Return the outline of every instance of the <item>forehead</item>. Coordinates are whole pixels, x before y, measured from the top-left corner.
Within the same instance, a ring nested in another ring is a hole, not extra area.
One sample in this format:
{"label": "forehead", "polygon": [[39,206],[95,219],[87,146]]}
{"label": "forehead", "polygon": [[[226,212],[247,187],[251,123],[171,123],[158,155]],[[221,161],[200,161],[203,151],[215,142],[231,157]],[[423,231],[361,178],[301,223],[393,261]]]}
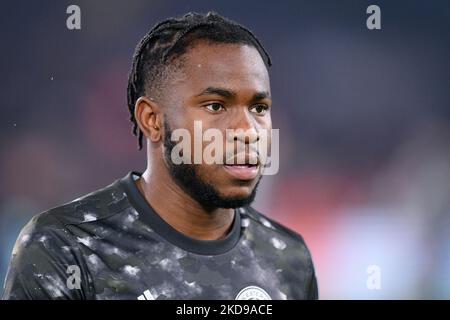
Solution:
{"label": "forehead", "polygon": [[210,86],[221,87],[233,90],[237,92],[244,90],[259,91],[265,91],[270,92],[270,85],[268,72],[263,60],[257,49],[251,46],[243,44],[232,44],[212,43],[203,41],[196,44],[187,51],[183,56],[183,72],[184,76],[178,79],[193,90],[200,90]]}

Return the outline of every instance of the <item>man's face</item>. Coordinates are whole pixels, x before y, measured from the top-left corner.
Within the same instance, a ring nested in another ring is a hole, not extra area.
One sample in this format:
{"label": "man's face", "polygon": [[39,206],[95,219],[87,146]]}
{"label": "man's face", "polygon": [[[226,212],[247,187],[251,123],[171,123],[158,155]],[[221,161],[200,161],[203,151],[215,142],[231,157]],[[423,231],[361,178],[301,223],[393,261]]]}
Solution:
{"label": "man's face", "polygon": [[[261,164],[253,165],[230,166],[222,163],[206,164],[203,159],[201,164],[188,164],[176,165],[171,162],[170,153],[176,142],[170,141],[170,134],[174,129],[181,128],[187,129],[191,135],[191,152],[194,153],[194,121],[201,121],[203,133],[210,128],[221,130],[223,138],[223,161],[237,156],[239,145],[246,156],[254,156],[258,137],[262,129],[271,130],[270,105],[271,107],[270,84],[267,69],[258,51],[250,46],[239,44],[222,44],[203,42],[198,43],[183,56],[182,71],[168,82],[164,95],[165,112],[164,158],[174,180],[202,205],[212,207],[239,207],[250,203],[254,199],[257,185],[261,177]],[[226,133],[227,129],[246,131],[246,136],[241,134],[231,135]],[[203,142],[204,149],[211,142]]]}

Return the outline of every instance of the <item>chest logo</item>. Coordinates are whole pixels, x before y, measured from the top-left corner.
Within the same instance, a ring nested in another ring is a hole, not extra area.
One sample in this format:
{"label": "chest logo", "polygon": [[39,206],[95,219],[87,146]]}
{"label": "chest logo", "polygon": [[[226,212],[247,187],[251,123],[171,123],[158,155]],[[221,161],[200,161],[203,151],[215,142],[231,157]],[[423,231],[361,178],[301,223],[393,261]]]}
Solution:
{"label": "chest logo", "polygon": [[272,299],[268,293],[263,289],[259,287],[255,286],[249,286],[244,288],[239,292],[235,298],[235,300],[272,300]]}

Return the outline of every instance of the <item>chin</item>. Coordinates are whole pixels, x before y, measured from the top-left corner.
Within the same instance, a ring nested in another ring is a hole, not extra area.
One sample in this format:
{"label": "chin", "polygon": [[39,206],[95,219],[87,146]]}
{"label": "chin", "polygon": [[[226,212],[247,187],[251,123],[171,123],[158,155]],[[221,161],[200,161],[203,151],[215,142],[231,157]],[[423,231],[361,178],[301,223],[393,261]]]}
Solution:
{"label": "chin", "polygon": [[230,199],[243,200],[251,196],[254,189],[254,188],[253,184],[252,186],[236,186],[228,188],[227,189],[226,191],[219,193],[221,194],[223,198]]}

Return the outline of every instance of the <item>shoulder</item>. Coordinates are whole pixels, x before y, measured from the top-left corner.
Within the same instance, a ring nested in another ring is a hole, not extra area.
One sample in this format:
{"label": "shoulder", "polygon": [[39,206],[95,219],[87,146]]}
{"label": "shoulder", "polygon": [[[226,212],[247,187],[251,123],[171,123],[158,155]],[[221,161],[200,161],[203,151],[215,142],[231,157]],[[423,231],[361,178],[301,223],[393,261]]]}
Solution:
{"label": "shoulder", "polygon": [[300,234],[285,226],[268,217],[250,206],[245,208],[245,212],[248,218],[254,222],[260,227],[266,230],[279,235],[283,237],[288,238],[293,241],[301,245],[305,245],[305,242],[303,238]]}
{"label": "shoulder", "polygon": [[268,250],[269,248],[264,246],[266,252],[276,253],[285,263],[285,265],[290,265],[292,270],[299,276],[303,278],[302,282],[304,286],[304,297],[308,299],[318,299],[318,290],[313,261],[310,251],[303,238],[300,234],[285,226],[269,218],[252,207],[246,207],[242,212],[242,220],[248,219],[251,221],[242,223],[255,226],[251,230],[253,238],[257,238],[256,241],[269,244],[276,250],[274,251]]}
{"label": "shoulder", "polygon": [[[51,209],[34,216],[21,231],[14,246],[9,269],[5,283],[4,299],[80,299],[92,296],[92,277],[84,259],[84,252],[79,244],[80,240],[73,231],[72,225],[91,224],[99,219],[104,219],[122,211],[122,207],[126,207],[127,199],[117,184],[113,184],[65,204]],[[69,267],[76,267],[80,276],[81,290],[71,290],[66,287]]]}
{"label": "shoulder", "polygon": [[71,224],[75,224],[87,223],[110,217],[124,210],[129,205],[126,194],[118,182],[118,180],[109,185],[59,206],[50,209],[44,212],[37,214],[28,224],[30,228],[38,229],[53,228],[59,229]]}
{"label": "shoulder", "polygon": [[[311,254],[302,235],[291,229],[279,223],[263,214],[252,207],[249,206],[245,208],[242,220],[249,219],[256,227],[257,231],[254,231],[261,237],[263,237],[277,249],[281,249],[286,251],[293,252],[292,249],[301,255],[302,260],[307,262],[312,268],[312,261]],[[291,250],[284,250],[288,246]]]}
{"label": "shoulder", "polygon": [[61,244],[70,240],[71,236],[67,226],[74,225],[86,224],[110,217],[125,210],[129,205],[126,195],[117,180],[115,182],[105,187],[85,195],[65,204],[61,205],[35,215],[25,226],[20,233],[17,244],[26,245],[35,241],[45,243],[46,239],[60,240]]}

